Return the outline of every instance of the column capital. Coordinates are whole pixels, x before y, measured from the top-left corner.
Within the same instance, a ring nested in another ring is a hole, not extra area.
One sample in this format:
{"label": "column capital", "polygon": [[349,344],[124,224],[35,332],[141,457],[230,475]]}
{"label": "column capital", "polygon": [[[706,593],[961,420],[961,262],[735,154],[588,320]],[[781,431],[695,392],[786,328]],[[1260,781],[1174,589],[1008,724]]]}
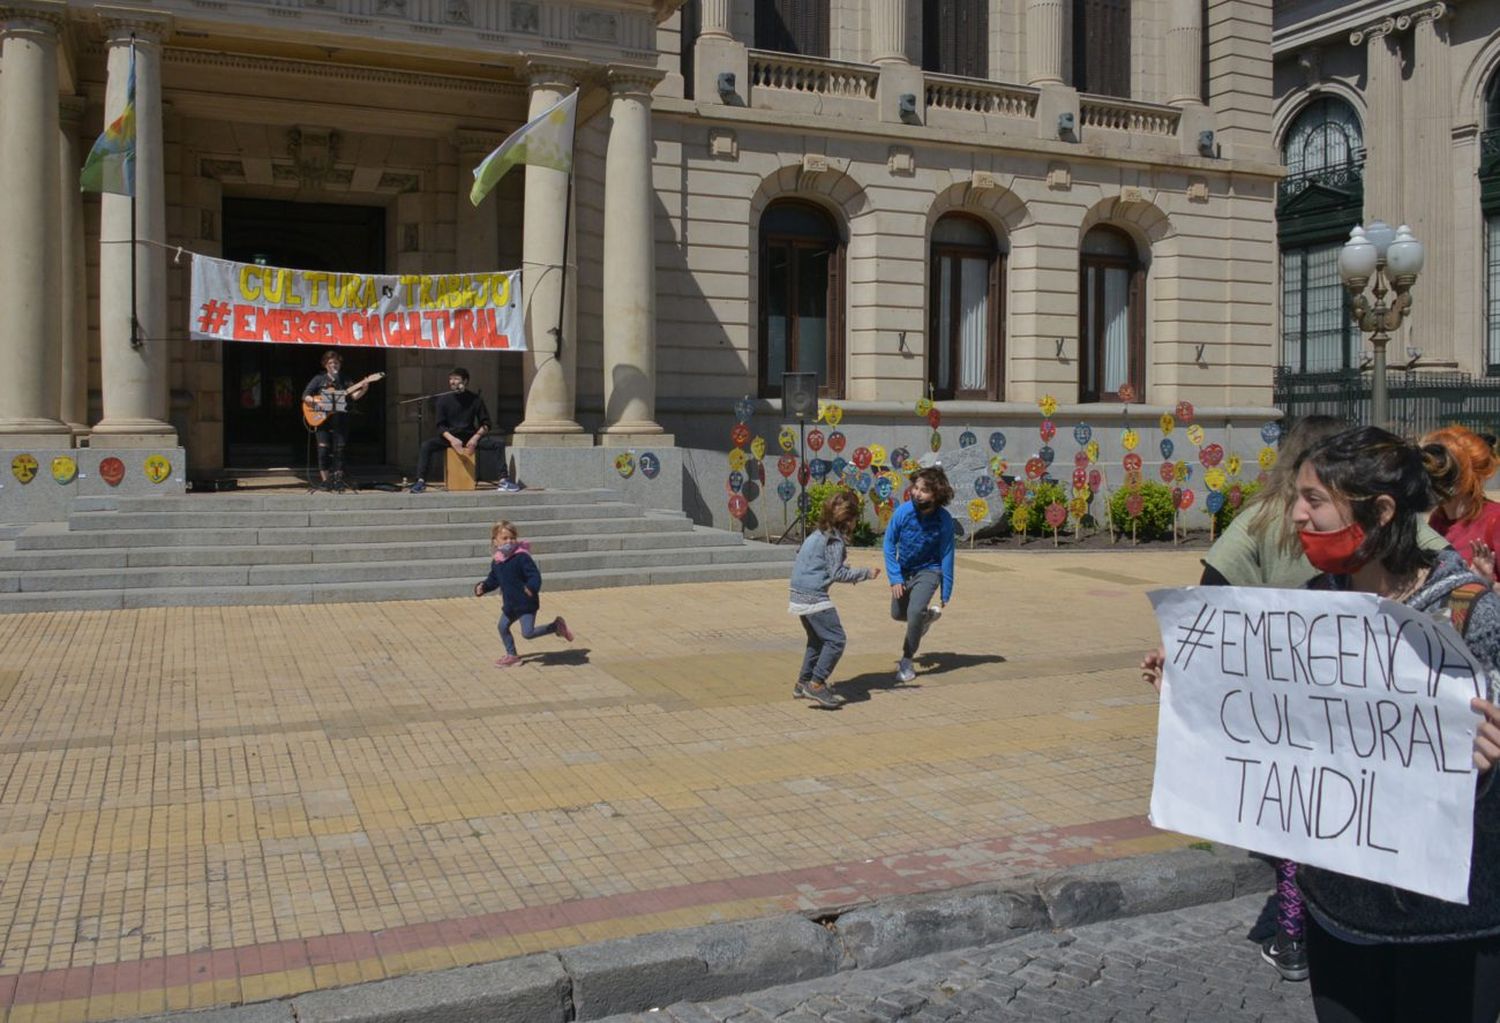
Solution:
{"label": "column capital", "polygon": [[637,94],[649,95],[657,83],[665,77],[665,72],[659,69],[634,65],[611,66],[606,73],[606,81],[613,96]]}
{"label": "column capital", "polygon": [[140,43],[163,44],[173,31],[173,18],[156,10],[119,6],[101,6],[95,8],[95,12],[110,44],[124,43],[133,38]]}
{"label": "column capital", "polygon": [[1349,38],[1350,44],[1355,47],[1387,37],[1397,31],[1397,20],[1392,16],[1351,32]]}
{"label": "column capital", "polygon": [[43,34],[57,39],[66,23],[67,4],[50,0],[31,0],[31,2],[13,2],[0,4],[0,35]]}
{"label": "column capital", "polygon": [[1396,29],[1403,31],[1415,25],[1430,21],[1435,25],[1452,16],[1454,12],[1454,4],[1443,0],[1435,2],[1402,14],[1396,17]]}
{"label": "column capital", "polygon": [[523,69],[528,86],[533,89],[550,86],[566,90],[577,88],[584,81],[594,75],[594,65],[587,61],[570,59],[557,56],[527,56],[524,62]]}
{"label": "column capital", "polygon": [[462,128],[455,129],[451,136],[451,142],[461,154],[478,153],[488,153],[498,145],[505,134],[489,130]]}

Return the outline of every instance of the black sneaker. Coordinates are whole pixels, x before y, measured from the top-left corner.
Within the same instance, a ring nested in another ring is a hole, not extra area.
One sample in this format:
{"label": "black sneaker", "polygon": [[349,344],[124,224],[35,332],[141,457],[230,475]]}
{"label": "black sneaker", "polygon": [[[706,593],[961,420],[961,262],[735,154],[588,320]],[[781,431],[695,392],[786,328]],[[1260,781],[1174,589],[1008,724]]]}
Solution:
{"label": "black sneaker", "polygon": [[1301,939],[1293,939],[1280,934],[1264,942],[1261,949],[1262,958],[1277,970],[1284,979],[1290,981],[1306,981],[1309,975],[1309,968],[1305,942]]}

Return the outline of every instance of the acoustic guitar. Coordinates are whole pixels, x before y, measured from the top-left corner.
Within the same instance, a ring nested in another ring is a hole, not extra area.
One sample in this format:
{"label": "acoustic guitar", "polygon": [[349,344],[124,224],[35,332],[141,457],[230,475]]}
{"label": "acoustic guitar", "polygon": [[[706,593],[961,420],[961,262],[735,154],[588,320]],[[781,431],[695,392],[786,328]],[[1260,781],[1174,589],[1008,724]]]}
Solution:
{"label": "acoustic guitar", "polygon": [[315,429],[322,425],[330,415],[338,411],[338,406],[344,402],[349,391],[355,390],[366,384],[378,381],[386,375],[383,371],[370,374],[346,389],[327,387],[311,395],[306,396],[303,401],[302,414],[308,428]]}

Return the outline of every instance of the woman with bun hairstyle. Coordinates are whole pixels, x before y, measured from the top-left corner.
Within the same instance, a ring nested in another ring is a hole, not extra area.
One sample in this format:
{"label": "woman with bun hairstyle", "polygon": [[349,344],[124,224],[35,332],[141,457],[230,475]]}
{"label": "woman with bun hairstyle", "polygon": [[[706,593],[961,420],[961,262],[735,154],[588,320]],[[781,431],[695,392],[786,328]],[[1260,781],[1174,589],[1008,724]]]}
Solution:
{"label": "woman with bun hairstyle", "polygon": [[[1298,876],[1309,915],[1306,937],[1314,1009],[1321,1023],[1423,1021],[1427,1023],[1494,1023],[1500,1013],[1500,788],[1492,771],[1500,756],[1500,708],[1495,705],[1500,665],[1500,600],[1452,549],[1429,551],[1418,546],[1416,515],[1449,498],[1460,474],[1455,458],[1439,443],[1420,448],[1378,427],[1362,427],[1323,440],[1304,453],[1295,466],[1297,495],[1291,514],[1303,551],[1320,574],[1307,585],[1309,589],[1374,593],[1429,614],[1450,614],[1470,651],[1490,675],[1486,698],[1475,698],[1470,706],[1480,716],[1472,756],[1478,770],[1468,905],[1457,904],[1304,864]],[[1159,689],[1163,658],[1160,649],[1142,662],[1143,676]]]}
{"label": "woman with bun hairstyle", "polygon": [[1486,484],[1498,469],[1494,449],[1483,437],[1461,426],[1450,426],[1432,432],[1423,439],[1423,445],[1439,444],[1446,448],[1456,462],[1457,476],[1450,496],[1431,514],[1430,525],[1450,543],[1477,573],[1492,583],[1496,582],[1495,551],[1500,549],[1500,503],[1488,499],[1485,494]]}

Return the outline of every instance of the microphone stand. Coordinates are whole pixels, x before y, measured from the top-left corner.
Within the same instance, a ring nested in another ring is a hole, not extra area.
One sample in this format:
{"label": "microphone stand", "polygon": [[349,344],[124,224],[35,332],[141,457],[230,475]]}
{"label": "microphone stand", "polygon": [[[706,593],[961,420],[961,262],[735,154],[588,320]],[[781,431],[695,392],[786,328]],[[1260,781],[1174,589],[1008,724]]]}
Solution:
{"label": "microphone stand", "polygon": [[[416,403],[418,416],[418,457],[421,457],[421,446],[425,439],[424,416],[425,403],[452,392],[450,388],[441,391],[398,401],[398,406]],[[403,486],[406,480],[403,476]],[[425,471],[426,465],[421,467]]]}

